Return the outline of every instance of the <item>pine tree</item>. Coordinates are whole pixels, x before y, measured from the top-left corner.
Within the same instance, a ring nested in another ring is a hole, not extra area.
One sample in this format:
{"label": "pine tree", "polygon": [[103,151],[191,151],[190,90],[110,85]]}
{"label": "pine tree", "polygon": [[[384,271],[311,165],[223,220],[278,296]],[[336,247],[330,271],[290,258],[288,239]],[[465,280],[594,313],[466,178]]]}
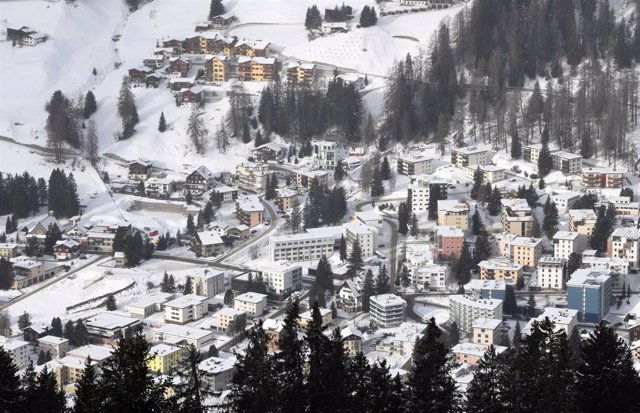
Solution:
{"label": "pine tree", "polygon": [[340,162],[337,162],[336,167],[334,171],[334,178],[335,182],[339,182],[344,178],[345,174],[342,161],[338,161]]}
{"label": "pine tree", "polygon": [[193,344],[189,344],[186,349],[187,353],[186,357],[182,359],[176,372],[176,376],[179,378],[178,383],[175,387],[175,392],[174,399],[180,407],[180,412],[201,412],[205,411],[205,399],[207,395],[204,390],[205,384],[205,376],[209,374],[199,368],[199,366],[202,361],[203,357]]}
{"label": "pine tree", "polygon": [[514,159],[520,159],[522,156],[522,144],[521,144],[519,136],[516,128],[516,133],[512,136],[511,141],[511,158]]}
{"label": "pine tree", "polygon": [[162,111],[159,119],[158,130],[158,131],[162,133],[166,131],[167,128],[166,121],[165,117],[163,112]]}
{"label": "pine tree", "polygon": [[550,239],[552,239],[558,229],[558,210],[556,206],[555,202],[550,202],[550,197],[548,197],[547,202],[545,206],[545,214],[543,220],[543,230],[546,236]]}
{"label": "pine tree", "polygon": [[493,345],[491,345],[483,357],[479,362],[477,371],[475,372],[473,380],[468,387],[467,394],[466,410],[470,412],[487,413],[499,413],[505,411],[499,390],[501,369],[502,367]]}
{"label": "pine tree", "polygon": [[307,9],[305,20],[305,27],[307,30],[316,29],[320,28],[322,22],[322,18],[318,9],[315,4]]}
{"label": "pine tree", "polygon": [[31,318],[30,314],[26,311],[24,311],[18,318],[17,322],[20,330],[23,330],[31,325]]}
{"label": "pine tree", "polygon": [[120,139],[129,139],[135,132],[135,127],[139,120],[137,109],[133,93],[131,91],[128,78],[125,77],[122,83],[118,100],[118,113],[122,121],[122,126],[123,130]]}
{"label": "pine tree", "polygon": [[385,294],[390,293],[390,287],[389,278],[387,270],[386,265],[383,264],[380,268],[377,275],[375,283],[375,287],[376,295]]}
{"label": "pine tree", "polygon": [[346,245],[346,241],[344,237],[344,235],[342,235],[341,238],[339,250],[339,255],[342,262],[346,261],[347,257]]}
{"label": "pine tree", "polygon": [[474,172],[473,181],[472,187],[470,193],[470,197],[475,200],[478,200],[483,183],[484,179],[484,176],[482,171],[479,166],[478,166]]}
{"label": "pine tree", "polygon": [[362,251],[359,240],[356,238],[352,244],[351,249],[348,260],[350,269],[354,272],[357,270],[362,268],[363,264]]}
{"label": "pine tree", "polygon": [[186,225],[187,230],[187,234],[191,235],[195,235],[196,231],[196,229],[193,216],[192,214],[189,214],[187,218],[187,227]]}
{"label": "pine tree", "polygon": [[208,131],[205,126],[202,118],[198,112],[197,108],[194,106],[190,115],[188,123],[187,132],[192,143],[198,154],[203,154],[206,152],[207,142],[207,137]]}
{"label": "pine tree", "polygon": [[22,392],[20,388],[20,380],[18,376],[18,368],[14,363],[12,355],[0,345],[0,387],[2,396],[0,399],[2,409],[7,412],[21,411]]}
{"label": "pine tree", "polygon": [[225,153],[229,145],[229,139],[227,131],[225,125],[219,125],[216,132],[216,146],[219,152],[223,154]]}
{"label": "pine tree", "polygon": [[73,321],[69,320],[65,323],[64,332],[64,338],[68,339],[72,345],[77,345],[76,343],[75,334],[75,330],[74,326]]}
{"label": "pine tree", "polygon": [[297,299],[288,303],[285,310],[285,316],[281,335],[278,343],[280,351],[275,355],[274,362],[274,369],[278,385],[277,395],[282,411],[288,411],[293,412],[305,410],[304,368],[305,361],[303,341],[299,339],[300,328],[299,327],[299,305]]}
{"label": "pine tree", "polygon": [[373,275],[370,269],[366,272],[363,285],[362,296],[362,310],[365,312],[369,312],[370,306],[370,298],[375,295],[375,288]]}
{"label": "pine tree", "polygon": [[371,197],[376,198],[384,195],[385,190],[384,189],[380,168],[374,168],[371,189]]}
{"label": "pine tree", "polygon": [[62,323],[60,318],[58,317],[54,317],[51,322],[51,327],[50,334],[57,337],[63,337]]}
{"label": "pine tree", "polygon": [[25,390],[25,395],[22,407],[25,411],[34,412],[64,412],[66,406],[65,395],[63,391],[59,389],[54,373],[45,366],[37,375],[32,371],[33,367],[31,363],[31,370],[28,369],[24,374],[29,376],[25,381],[28,383]]}
{"label": "pine tree", "polygon": [[418,237],[420,233],[418,225],[418,221],[417,217],[415,213],[413,213],[411,217],[410,235],[413,237]]}
{"label": "pine tree", "polygon": [[88,127],[86,143],[85,151],[86,157],[90,164],[94,166],[98,163],[99,157],[99,149],[98,140],[97,129],[95,121],[93,119],[88,121]]}
{"label": "pine tree", "polygon": [[300,207],[298,198],[296,197],[292,204],[291,210],[286,220],[286,224],[289,229],[294,233],[299,233],[302,223],[302,217],[300,211]]}
{"label": "pine tree", "polygon": [[549,151],[548,145],[543,143],[543,145],[539,155],[538,162],[538,166],[539,176],[542,178],[548,175],[553,167],[553,161],[551,155]]}
{"label": "pine tree", "polygon": [[183,291],[183,294],[192,294],[193,292],[193,288],[192,281],[190,276],[187,276],[186,279]]}
{"label": "pine tree", "polygon": [[501,210],[501,202],[502,198],[499,188],[495,187],[492,192],[489,201],[488,199],[487,212],[492,216],[496,216],[500,214]]}
{"label": "pine tree", "polygon": [[97,104],[96,99],[92,91],[88,91],[84,100],[84,104],[83,115],[85,119],[89,119],[90,116],[97,111]]}
{"label": "pine tree", "polygon": [[250,143],[251,141],[251,136],[248,123],[246,123],[243,125],[242,134],[242,142],[246,144]]}
{"label": "pine tree", "polygon": [[533,295],[534,294],[529,294],[528,300],[527,303],[527,313],[529,317],[534,317],[536,312],[536,301]]}
{"label": "pine tree", "polygon": [[134,267],[139,264],[144,252],[144,246],[141,234],[138,230],[132,237],[131,235],[127,236],[126,248],[124,252],[126,261],[126,265],[129,267]]}
{"label": "pine tree", "polygon": [[117,309],[117,305],[115,297],[113,294],[109,294],[105,302],[106,307],[107,311],[116,311]]}
{"label": "pine tree", "polygon": [[380,166],[380,176],[382,180],[389,180],[391,176],[391,170],[387,155],[385,156]]}
{"label": "pine tree", "polygon": [[223,3],[222,5],[222,0],[211,0],[210,7],[209,16],[209,20],[212,20],[214,16],[215,17],[221,15],[225,13],[225,9]]}
{"label": "pine tree", "polygon": [[398,209],[398,232],[403,235],[406,235],[409,230],[408,226],[409,216],[409,211],[405,202],[400,202]]}
{"label": "pine tree", "polygon": [[406,265],[403,265],[398,278],[402,287],[406,289],[407,288],[411,285],[411,278],[410,271]]}
{"label": "pine tree", "polygon": [[519,348],[521,341],[521,329],[520,324],[517,320],[514,330],[514,334],[513,334],[511,346],[516,349]]}
{"label": "pine tree", "polygon": [[74,406],[72,410],[73,413],[98,413],[100,404],[100,396],[98,384],[97,373],[93,364],[90,355],[85,362],[85,366],[81,375],[76,384],[76,389],[74,399]]}

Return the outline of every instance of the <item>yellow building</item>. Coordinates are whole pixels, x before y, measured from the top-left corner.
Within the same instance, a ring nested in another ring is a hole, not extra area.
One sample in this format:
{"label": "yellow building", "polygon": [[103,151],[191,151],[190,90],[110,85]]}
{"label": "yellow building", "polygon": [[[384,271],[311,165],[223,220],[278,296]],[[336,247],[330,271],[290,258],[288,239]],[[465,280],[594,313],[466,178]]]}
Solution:
{"label": "yellow building", "polygon": [[437,205],[437,224],[440,226],[445,226],[456,227],[465,232],[468,228],[468,222],[469,208],[467,203],[456,200],[438,200]]}
{"label": "yellow building", "polygon": [[515,234],[524,237],[532,236],[534,219],[532,215],[532,211],[526,200],[514,198],[515,199],[501,199],[501,222],[504,232]]}
{"label": "yellow building", "polygon": [[209,81],[218,82],[224,82],[228,80],[228,67],[227,60],[226,56],[215,56],[206,62],[206,74]]}
{"label": "yellow building", "polygon": [[515,237],[511,242],[510,255],[512,261],[516,264],[520,264],[529,269],[535,268],[542,254],[542,238]]}
{"label": "yellow building", "polygon": [[512,279],[514,283],[523,275],[523,265],[514,263],[507,258],[501,258],[495,258],[483,261],[478,264],[480,271],[480,279],[485,280],[504,280],[505,278]]}
{"label": "yellow building", "polygon": [[[299,326],[303,329],[307,327],[312,320],[312,315],[310,310],[300,314],[299,322]],[[320,308],[320,312],[322,319],[322,326],[326,326],[331,323],[332,319],[332,312],[330,309],[326,309]]]}
{"label": "yellow building", "polygon": [[165,344],[159,344],[154,346],[150,349],[150,353],[152,356],[147,363],[150,370],[163,374],[167,374],[179,363],[180,359],[179,354],[181,349]]}
{"label": "yellow building", "polygon": [[569,230],[581,234],[586,235],[589,240],[593,234],[595,226],[597,219],[597,217],[594,211],[590,209],[573,209],[568,211],[569,213]]}

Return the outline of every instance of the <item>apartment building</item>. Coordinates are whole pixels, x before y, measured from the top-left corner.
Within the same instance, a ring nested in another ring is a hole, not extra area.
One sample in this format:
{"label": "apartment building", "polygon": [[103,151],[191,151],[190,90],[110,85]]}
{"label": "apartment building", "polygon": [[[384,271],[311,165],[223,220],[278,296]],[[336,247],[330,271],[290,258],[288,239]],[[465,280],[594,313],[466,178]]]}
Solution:
{"label": "apartment building", "polygon": [[466,332],[471,332],[473,324],[477,320],[481,318],[497,319],[501,320],[503,316],[502,309],[503,305],[503,301],[498,299],[489,299],[477,298],[467,295],[453,295],[449,297],[450,305],[450,318],[457,323],[460,330]]}
{"label": "apartment building", "polygon": [[411,177],[411,183],[407,186],[408,192],[408,198],[411,199],[412,205],[412,211],[417,214],[429,211],[429,206],[430,198],[432,193],[438,193],[438,199],[447,199],[447,183],[436,180],[431,175],[417,175]]}
{"label": "apartment building", "polygon": [[600,168],[594,167],[582,171],[582,186],[588,188],[622,188],[624,185],[624,173],[622,172],[607,168]]}
{"label": "apartment building", "polygon": [[165,325],[153,331],[153,340],[156,341],[177,346],[186,345],[194,345],[197,350],[201,350],[208,349],[209,346],[214,343],[214,336],[212,331],[182,325],[172,324],[165,324]]}
{"label": "apartment building", "polygon": [[537,272],[537,279],[538,287],[545,289],[563,290],[564,285],[564,281],[566,278],[566,268],[567,260],[564,258],[544,256],[538,263]]}
{"label": "apartment building", "polygon": [[89,318],[84,321],[85,326],[89,335],[93,337],[94,342],[99,342],[107,344],[115,343],[129,331],[134,331],[142,327],[142,323],[140,319],[130,317],[111,311],[106,311]]}
{"label": "apartment building", "polygon": [[296,234],[274,236],[270,236],[269,241],[269,255],[271,261],[277,261],[284,260],[293,262],[308,261],[318,261],[323,255],[330,256],[333,252],[335,242],[332,234],[319,231],[312,233],[307,232]]}
{"label": "apartment building", "polygon": [[466,232],[468,228],[469,207],[467,203],[459,200],[437,200],[437,225],[442,226],[447,226],[456,227]]}
{"label": "apartment building", "polygon": [[615,207],[616,215],[624,217],[637,217],[640,213],[640,202],[632,202],[631,198],[627,196],[617,196],[607,199],[606,203]]}
{"label": "apartment building", "polygon": [[165,314],[165,322],[176,324],[184,324],[201,319],[203,317],[208,313],[207,297],[203,297],[195,294],[188,294],[167,302],[163,305]]}
{"label": "apartment building", "polygon": [[18,368],[18,369],[22,369],[26,367],[29,363],[29,343],[25,341],[19,340],[12,340],[10,341],[0,341],[0,346],[11,355],[13,361]]}
{"label": "apartment building", "polygon": [[485,182],[494,183],[506,179],[506,169],[495,165],[475,165],[477,166],[467,167],[466,170],[466,174],[470,179],[474,178],[475,174],[478,169],[482,172],[483,180]]}
{"label": "apartment building", "polygon": [[[484,356],[487,350],[487,346],[474,343],[459,343],[452,347],[451,352],[456,363],[463,364],[467,364],[472,367],[476,367]],[[507,347],[501,346],[494,346],[494,350],[497,356],[507,350]]]}
{"label": "apartment building", "polygon": [[532,215],[532,211],[526,200],[522,199],[515,198],[511,199],[501,199],[501,223],[504,231],[510,233],[523,237],[531,236],[533,232],[534,219]]}
{"label": "apartment building", "polygon": [[586,235],[580,234],[579,232],[565,231],[557,231],[553,237],[554,257],[568,259],[572,253],[581,253],[586,247]]}
{"label": "apartment building", "polygon": [[263,294],[256,293],[248,292],[237,296],[234,300],[234,308],[237,310],[244,311],[248,316],[253,318],[262,316],[267,307],[267,295]]}
{"label": "apartment building", "polygon": [[259,193],[264,191],[273,172],[269,168],[267,165],[251,163],[244,163],[236,166],[236,176],[237,184],[240,188]]}
{"label": "apartment building", "polygon": [[358,330],[349,326],[341,330],[341,335],[343,339],[343,346],[346,353],[348,357],[353,357],[362,352],[362,348],[363,334]]}
{"label": "apartment building", "polygon": [[577,316],[579,322],[598,323],[608,314],[613,300],[612,288],[613,281],[609,271],[594,271],[590,269],[577,269],[566,283],[567,289],[567,308],[578,311]]}
{"label": "apartment building", "polygon": [[[306,329],[313,320],[313,318],[311,310],[307,310],[307,311],[300,313],[298,322],[299,328]],[[326,327],[331,323],[332,319],[332,312],[330,309],[320,308],[319,310],[321,318],[321,326]]]}
{"label": "apartment building", "polygon": [[162,343],[152,346],[149,351],[150,357],[147,362],[147,364],[150,370],[164,375],[170,373],[172,369],[178,365],[180,361],[180,348]]}
{"label": "apartment building", "polygon": [[175,294],[169,293],[158,292],[153,294],[147,295],[140,298],[136,301],[128,306],[128,310],[131,316],[140,319],[144,319],[155,313],[163,310],[163,304],[175,298]]}
{"label": "apartment building", "polygon": [[472,343],[488,346],[493,345],[497,342],[502,324],[502,319],[484,318],[477,318],[472,324]]}
{"label": "apartment building", "polygon": [[486,149],[482,149],[475,146],[470,146],[472,147],[453,148],[451,152],[451,163],[456,166],[460,168],[465,168],[470,166],[483,165],[488,164],[488,152]]}
{"label": "apartment building", "polygon": [[431,156],[421,155],[412,155],[408,155],[400,156],[397,161],[397,173],[404,175],[411,175],[432,174],[432,167],[433,159]]}
{"label": "apartment building", "polygon": [[531,333],[534,322],[541,323],[547,318],[554,324],[554,332],[564,331],[567,337],[572,333],[574,326],[577,326],[578,318],[578,311],[573,309],[548,307],[539,316],[530,320],[528,324],[524,327],[523,331],[526,335]]}
{"label": "apartment building", "polygon": [[581,170],[582,162],[582,156],[565,151],[559,150],[551,153],[551,156],[553,165],[553,169],[560,171],[566,175],[576,175],[580,174]]}
{"label": "apartment building", "polygon": [[223,253],[224,251],[224,243],[219,234],[216,231],[210,230],[208,231],[203,231],[197,232],[193,240],[194,246],[196,253],[202,257],[214,257]]}
{"label": "apartment building", "polygon": [[276,70],[276,58],[260,57],[252,57],[251,60],[251,81],[260,82],[272,81]]}
{"label": "apartment building", "polygon": [[615,258],[622,258],[629,262],[630,268],[640,268],[640,229],[620,227],[622,228],[616,228],[610,236],[607,245],[607,256]]}
{"label": "apartment building", "polygon": [[198,369],[206,373],[203,376],[203,380],[206,384],[209,390],[215,392],[221,392],[229,389],[232,382],[235,371],[236,357],[228,355],[230,356],[225,358],[215,357],[207,358],[198,365]]}
{"label": "apartment building", "polygon": [[236,200],[236,216],[242,225],[243,224],[251,228],[263,223],[264,219],[264,207],[257,196],[253,195],[248,195]]}
{"label": "apartment building", "polygon": [[228,307],[224,307],[214,314],[214,323],[216,330],[232,335],[236,332],[242,331],[246,324],[246,313],[247,312]]}
{"label": "apartment building", "polygon": [[373,210],[361,211],[357,212],[352,216],[351,220],[375,228],[380,231],[383,227],[383,219],[381,214],[377,211],[372,209]]}
{"label": "apartment building", "polygon": [[377,248],[377,230],[373,228],[358,222],[350,222],[343,224],[343,227],[346,243],[347,254],[350,254],[354,244],[358,240],[362,253],[362,257],[369,257],[374,255]]}
{"label": "apartment building", "polygon": [[480,276],[481,280],[512,280],[515,284],[519,278],[523,276],[523,265],[514,263],[509,259],[505,257],[501,257],[499,258],[494,258],[482,261],[478,265],[480,272]]}
{"label": "apartment building", "polygon": [[542,238],[517,237],[511,241],[510,252],[511,259],[514,263],[523,265],[525,269],[529,270],[536,267],[542,254]]}
{"label": "apartment building", "polygon": [[410,270],[411,282],[413,285],[420,289],[435,291],[442,291],[446,290],[447,284],[446,284],[448,273],[448,266],[431,264],[429,265],[412,267]]}
{"label": "apartment building", "polygon": [[11,258],[16,257],[18,249],[18,244],[12,243],[0,243],[0,258]]}
{"label": "apartment building", "polygon": [[218,271],[211,269],[205,269],[191,276],[193,291],[196,295],[209,298],[213,297],[221,293],[225,292],[224,283],[225,273],[222,271]]}
{"label": "apartment building", "polygon": [[391,327],[400,325],[404,320],[404,313],[407,305],[405,300],[393,294],[383,294],[370,297],[370,309],[369,313],[372,321],[380,327]]}
{"label": "apartment building", "polygon": [[[605,271],[606,270],[610,270],[616,273],[623,274],[629,274],[629,268],[630,264],[629,261],[623,258],[613,257],[597,257],[594,255],[588,255],[584,254],[582,258],[582,268]],[[623,277],[617,277],[614,281],[614,288],[620,288],[623,286],[616,286],[618,278],[625,278]]]}
{"label": "apartment building", "polygon": [[329,182],[329,172],[320,170],[307,171],[303,171],[299,170],[295,172],[295,183],[298,189],[310,189],[314,181],[320,186],[323,187],[328,186]]}
{"label": "apartment building", "polygon": [[334,170],[337,165],[337,163],[345,159],[347,154],[346,152],[339,143],[333,141],[319,140],[312,140],[312,147],[313,150],[312,155],[314,168],[325,170]]}
{"label": "apartment building", "polygon": [[434,245],[433,250],[433,254],[437,256],[439,260],[457,257],[461,255],[464,248],[464,233],[459,227],[442,227],[440,226],[436,228]]}
{"label": "apartment building", "polygon": [[294,264],[284,261],[272,262],[262,263],[256,270],[261,272],[264,281],[267,287],[267,293],[279,299],[283,299],[291,295],[294,291],[298,291],[302,289],[302,265]]}
{"label": "apartment building", "polygon": [[555,203],[557,208],[562,211],[566,211],[572,208],[575,202],[581,198],[582,194],[578,192],[560,192],[562,193],[552,194],[550,199]]}
{"label": "apartment building", "polygon": [[297,191],[287,188],[282,188],[277,191],[276,196],[275,202],[278,207],[281,211],[287,211],[291,210],[297,201],[299,202],[299,194]]}
{"label": "apartment building", "polygon": [[46,354],[48,352],[54,358],[60,358],[64,357],[69,349],[70,344],[68,339],[50,335],[38,338],[38,348]]}
{"label": "apartment building", "polygon": [[212,57],[205,62],[205,77],[208,81],[213,82],[224,82],[228,81],[229,77],[229,73],[227,57],[223,55],[217,55]]}
{"label": "apartment building", "polygon": [[290,83],[297,84],[312,85],[315,81],[316,64],[306,63],[293,62],[288,65],[287,70],[287,78]]}
{"label": "apartment building", "polygon": [[594,211],[590,209],[571,209],[568,211],[569,219],[569,231],[576,232],[585,235],[589,240],[593,234],[597,217]]}

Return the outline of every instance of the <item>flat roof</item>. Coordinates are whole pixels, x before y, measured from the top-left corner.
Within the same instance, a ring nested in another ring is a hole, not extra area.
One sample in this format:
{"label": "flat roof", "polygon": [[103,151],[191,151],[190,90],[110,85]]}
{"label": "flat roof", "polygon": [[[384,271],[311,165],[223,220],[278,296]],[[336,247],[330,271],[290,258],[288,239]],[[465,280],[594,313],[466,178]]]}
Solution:
{"label": "flat roof", "polygon": [[480,298],[475,298],[471,296],[465,295],[457,294],[450,296],[450,300],[453,300],[465,305],[470,306],[477,308],[483,309],[494,310],[502,305],[502,300],[498,299]]}
{"label": "flat roof", "polygon": [[113,348],[104,346],[90,344],[88,345],[82,346],[68,351],[66,355],[71,356],[78,358],[85,359],[91,357],[92,360],[99,361],[109,358],[113,352]]}
{"label": "flat roof", "polygon": [[542,238],[522,237],[517,237],[513,239],[512,239],[511,243],[512,247],[513,245],[527,247],[534,247],[538,246],[542,242]]}
{"label": "flat roof", "polygon": [[502,323],[502,319],[495,319],[480,317],[482,318],[478,318],[472,323],[472,328],[482,328],[494,330],[498,328]]}
{"label": "flat roof", "polygon": [[177,352],[181,350],[177,347],[162,343],[154,345],[155,346],[151,347],[149,353],[152,354],[156,354],[162,356],[163,356]]}
{"label": "flat roof", "polygon": [[487,152],[487,149],[483,149],[476,146],[469,146],[467,147],[458,148],[454,148],[453,147],[452,152],[457,152],[463,154],[469,155],[470,154],[474,154],[478,153]]}
{"label": "flat roof", "polygon": [[109,330],[128,327],[129,325],[141,323],[139,319],[127,316],[112,312],[104,312],[85,320],[85,325]]}
{"label": "flat roof", "polygon": [[578,238],[580,234],[579,232],[569,231],[558,231],[553,237],[554,240],[568,240],[573,241]]}
{"label": "flat roof", "polygon": [[38,339],[39,342],[44,343],[59,345],[69,341],[68,339],[55,336],[51,335],[47,335]]}
{"label": "flat roof", "polygon": [[266,300],[268,295],[251,292],[247,292],[242,294],[235,297],[235,300],[247,302],[256,304]]}
{"label": "flat roof", "polygon": [[205,337],[209,335],[213,335],[212,331],[197,328],[174,324],[167,324],[163,326],[154,330],[154,333],[166,334],[183,338],[187,338],[200,339]]}
{"label": "flat roof", "polygon": [[394,294],[382,294],[376,295],[371,297],[371,301],[374,301],[382,305],[406,305],[406,301],[400,297]]}
{"label": "flat roof", "polygon": [[193,294],[188,294],[177,298],[171,301],[164,303],[164,306],[177,308],[181,308],[181,309],[201,304],[208,298],[206,297],[200,296]]}
{"label": "flat roof", "polygon": [[594,211],[590,209],[571,209],[567,212],[571,218],[575,220],[594,219],[594,220],[598,218],[597,217]]}

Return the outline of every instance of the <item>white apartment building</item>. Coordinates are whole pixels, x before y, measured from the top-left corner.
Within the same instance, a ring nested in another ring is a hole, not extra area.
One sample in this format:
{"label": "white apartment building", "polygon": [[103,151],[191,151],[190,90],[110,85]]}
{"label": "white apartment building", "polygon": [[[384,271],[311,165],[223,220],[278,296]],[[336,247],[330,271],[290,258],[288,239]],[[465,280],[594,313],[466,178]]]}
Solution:
{"label": "white apartment building", "polygon": [[312,233],[307,232],[296,234],[271,236],[269,240],[269,256],[271,261],[277,261],[284,260],[293,262],[308,261],[317,261],[324,255],[329,256],[333,253],[333,249],[335,242],[333,235],[329,233],[323,235],[323,231],[319,231]]}
{"label": "white apartment building", "polygon": [[475,321],[480,318],[502,319],[503,315],[502,310],[503,304],[502,300],[496,299],[475,298],[467,295],[453,295],[449,297],[450,305],[450,316],[457,324],[460,330],[466,332],[471,332],[472,326]]}
{"label": "white apartment building", "polygon": [[347,155],[345,150],[337,142],[321,140],[312,141],[314,167],[319,169],[330,170],[334,170],[338,162],[342,161]]}
{"label": "white apartment building", "polygon": [[483,179],[485,182],[494,183],[498,181],[504,180],[506,177],[506,169],[495,165],[474,165],[466,168],[466,175],[468,178],[473,179],[475,175],[476,170],[479,168],[483,175]]}
{"label": "white apartment building", "polygon": [[225,273],[222,271],[217,271],[209,269],[204,269],[203,272],[192,275],[191,277],[194,294],[205,297],[211,298],[225,291],[224,285]]}
{"label": "white apartment building", "polygon": [[469,206],[466,202],[458,200],[437,200],[437,225],[442,226],[453,226],[459,228],[463,231],[467,231],[468,227]]}
{"label": "white apartment building", "polygon": [[477,318],[472,325],[472,341],[473,343],[487,346],[495,344],[497,340],[502,323],[502,319],[482,318]]}
{"label": "white apartment building", "polygon": [[369,257],[374,255],[377,248],[377,231],[372,227],[359,223],[350,222],[343,224],[343,226],[346,243],[347,254],[351,254],[350,253],[354,244],[357,239],[361,248],[363,257]]}
{"label": "white apartment building", "polygon": [[457,148],[453,148],[451,152],[451,163],[460,168],[479,165],[484,165],[488,163],[488,152],[486,149],[482,149],[475,146],[471,146],[469,147]]}
{"label": "white apartment building", "polygon": [[259,193],[265,190],[269,179],[273,173],[267,165],[247,163],[236,166],[236,175],[238,187],[246,190],[255,191]]}
{"label": "white apartment building", "polygon": [[411,199],[412,211],[417,214],[428,211],[429,207],[430,194],[434,190],[436,186],[440,187],[442,192],[445,194],[444,198],[446,198],[447,188],[447,184],[443,182],[433,180],[432,176],[428,175],[417,175],[411,178],[411,183],[407,186],[408,192],[408,198]]}
{"label": "white apartment building", "polygon": [[421,155],[413,155],[409,154],[409,155],[400,156],[397,161],[397,173],[404,175],[409,175],[432,174],[432,166],[433,158],[429,156]]}
{"label": "white apartment building", "polygon": [[13,341],[0,342],[0,346],[4,348],[11,356],[14,362],[19,369],[25,368],[29,363],[29,343],[25,341],[19,340],[11,340]]}
{"label": "white apartment building", "polygon": [[553,238],[554,252],[554,257],[568,259],[572,253],[581,253],[586,247],[586,236],[576,231],[557,231]]}
{"label": "white apartment building", "polygon": [[208,373],[203,377],[204,381],[208,386],[208,390],[219,392],[227,390],[232,381],[235,370],[236,357],[232,356],[225,358],[213,357],[203,360],[198,366],[200,370]]}
{"label": "white apartment building", "polygon": [[562,192],[560,193],[551,195],[551,200],[555,203],[558,210],[566,211],[572,208],[574,204],[582,195],[581,193],[577,192]]}
{"label": "white apartment building", "polygon": [[547,318],[554,323],[555,331],[564,331],[569,336],[574,326],[577,326],[577,320],[578,310],[563,308],[559,308],[547,307],[542,314],[535,318],[531,319],[527,325],[523,328],[523,333],[527,334],[531,334],[532,326],[534,321],[539,323],[543,321]]}
{"label": "white apartment building", "polygon": [[372,321],[381,327],[390,327],[400,325],[404,319],[404,313],[407,305],[405,300],[393,294],[383,294],[379,295],[373,296],[370,299],[370,311],[369,313]]}
{"label": "white apartment building", "polygon": [[224,307],[214,314],[214,323],[216,330],[222,331],[226,333],[232,333],[238,331],[246,325],[246,312],[238,310],[228,307]]}
{"label": "white apartment building", "polygon": [[[587,268],[595,270],[610,270],[617,273],[624,274],[629,274],[629,268],[630,262],[622,258],[612,257],[600,257],[585,255],[583,255],[582,260],[582,268]],[[615,287],[615,283],[614,281],[614,289]]]}
{"label": "white apartment building", "polygon": [[165,321],[168,323],[183,324],[200,319],[201,318],[208,313],[208,304],[206,303],[207,297],[203,297],[195,294],[188,294],[177,298],[164,304],[165,316]]}
{"label": "white apartment building", "polygon": [[616,258],[622,258],[629,262],[630,268],[636,268],[640,267],[640,229],[628,228],[621,227],[615,229],[609,238],[607,249],[607,255]]}
{"label": "white apartment building", "polygon": [[430,265],[414,267],[410,269],[411,281],[414,286],[424,289],[441,291],[445,290],[447,285],[446,283],[448,272],[448,267],[446,266],[432,264]]}
{"label": "white apartment building", "polygon": [[267,295],[263,294],[256,293],[248,292],[237,296],[234,300],[234,309],[246,312],[247,315],[251,317],[260,317],[264,312],[267,306]]}
{"label": "white apartment building", "polygon": [[266,284],[269,293],[280,296],[287,296],[295,291],[299,291],[302,287],[302,266],[297,264],[293,264],[286,261],[279,261],[275,262],[261,263],[256,270],[262,273],[263,280]]}
{"label": "white apartment building", "polygon": [[566,258],[550,257],[545,256],[538,261],[537,272],[537,279],[538,287],[545,289],[563,290],[563,282],[566,277]]}
{"label": "white apartment building", "polygon": [[366,225],[371,226],[378,229],[378,230],[382,230],[383,224],[383,220],[382,216],[378,211],[374,210],[368,210],[364,211],[356,212],[352,218],[352,221],[359,222]]}
{"label": "white apartment building", "polygon": [[171,324],[167,324],[159,328],[158,328],[153,331],[153,340],[156,341],[179,346],[184,344],[188,345],[192,344],[199,350],[207,348],[214,342],[214,336],[212,331],[186,326]]}
{"label": "white apartment building", "polygon": [[589,239],[593,233],[597,217],[594,211],[590,209],[571,209],[568,211],[569,219],[569,231],[576,231],[584,235]]}

